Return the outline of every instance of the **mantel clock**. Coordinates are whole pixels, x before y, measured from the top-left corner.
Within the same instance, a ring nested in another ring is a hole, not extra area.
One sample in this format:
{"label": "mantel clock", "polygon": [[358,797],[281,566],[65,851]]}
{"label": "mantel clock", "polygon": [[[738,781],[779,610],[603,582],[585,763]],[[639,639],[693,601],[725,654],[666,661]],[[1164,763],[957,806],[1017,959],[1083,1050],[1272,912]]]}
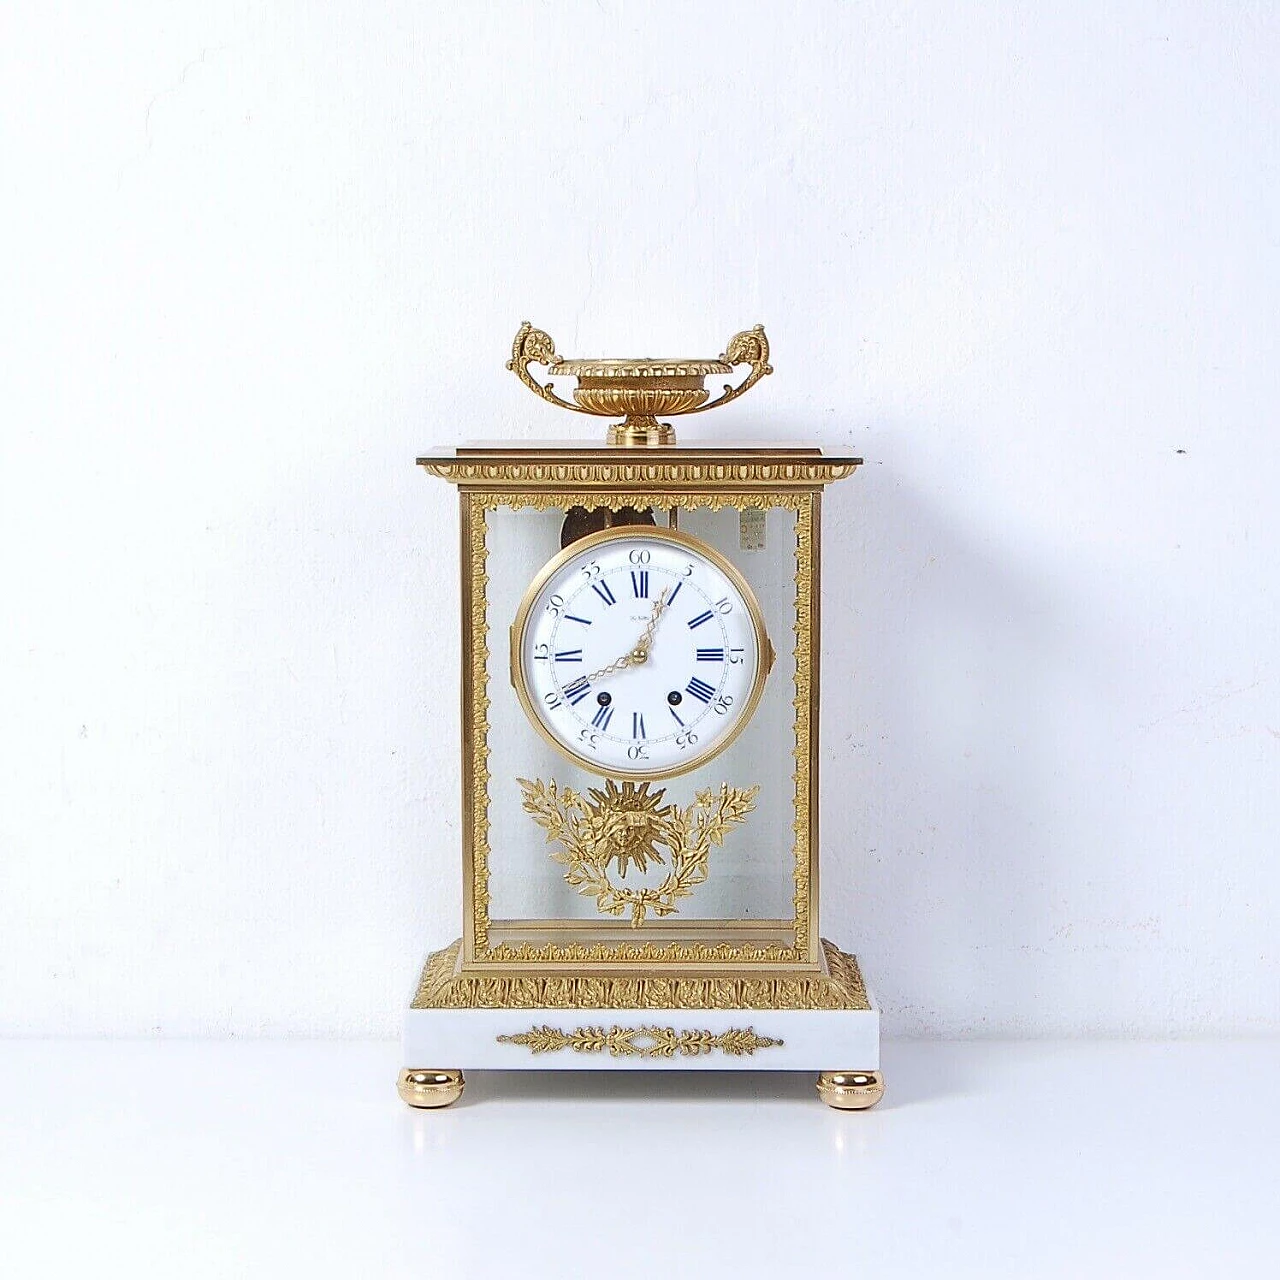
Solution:
{"label": "mantel clock", "polygon": [[[516,335],[509,367],[539,397],[574,412],[619,417],[603,443],[461,445],[417,459],[428,472],[457,486],[461,510],[462,937],[428,957],[406,1018],[401,1095],[414,1106],[444,1106],[461,1096],[464,1068],[817,1070],[819,1095],[832,1106],[862,1110],[880,1099],[879,1016],[853,956],[820,937],[818,907],[819,552],[821,492],[861,463],[802,444],[678,444],[666,416],[701,412],[735,399],[770,372],[768,340],[760,327],[736,335],[718,360],[563,360],[547,334],[525,323]],[[747,371],[712,399],[705,380]],[[577,380],[567,400],[556,388],[565,378]]]}

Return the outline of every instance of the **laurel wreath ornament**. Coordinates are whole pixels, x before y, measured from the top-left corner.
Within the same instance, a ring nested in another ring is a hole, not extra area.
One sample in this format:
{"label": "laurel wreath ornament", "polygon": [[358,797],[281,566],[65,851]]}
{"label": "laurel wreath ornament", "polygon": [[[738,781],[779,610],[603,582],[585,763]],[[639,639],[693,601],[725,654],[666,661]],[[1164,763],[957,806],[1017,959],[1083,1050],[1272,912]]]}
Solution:
{"label": "laurel wreath ornament", "polygon": [[[618,917],[630,912],[632,927],[640,927],[649,912],[660,918],[678,912],[678,903],[708,878],[710,850],[723,844],[726,834],[754,809],[759,787],[738,788],[727,785],[699,790],[690,806],[662,805],[666,790],[649,791],[650,784],[606,780],[605,789],[590,788],[585,796],[553,781],[517,779],[522,791],[524,809],[546,832],[547,843],[560,846],[550,856],[565,867],[564,880],[582,896],[593,897],[600,913]],[[620,880],[632,865],[644,872],[652,862],[668,866],[668,873],[657,887],[636,888],[614,883],[609,866],[616,862]]]}
{"label": "laurel wreath ornament", "polygon": [[720,1033],[704,1030],[655,1026],[619,1027],[585,1026],[569,1031],[542,1024],[522,1033],[496,1036],[498,1042],[525,1046],[535,1055],[569,1049],[576,1053],[607,1053],[613,1057],[671,1058],[704,1056],[718,1050],[729,1056],[751,1056],[759,1049],[784,1045],[781,1039],[757,1035],[752,1027],[729,1029]]}

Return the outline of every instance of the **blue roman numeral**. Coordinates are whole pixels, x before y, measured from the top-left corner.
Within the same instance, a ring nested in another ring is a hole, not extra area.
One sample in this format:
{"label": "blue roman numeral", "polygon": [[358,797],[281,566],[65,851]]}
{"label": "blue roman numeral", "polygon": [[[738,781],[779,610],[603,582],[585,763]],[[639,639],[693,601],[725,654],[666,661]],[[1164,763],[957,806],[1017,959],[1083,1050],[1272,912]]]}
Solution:
{"label": "blue roman numeral", "polygon": [[715,692],[714,687],[694,676],[686,687],[686,692],[704,703],[708,703]]}
{"label": "blue roman numeral", "polygon": [[591,587],[609,607],[616,603],[616,598],[607,583],[601,582],[594,582]]}
{"label": "blue roman numeral", "polygon": [[676,585],[668,597],[666,603],[669,607],[676,597],[683,584],[683,581],[678,581]]}
{"label": "blue roman numeral", "polygon": [[563,693],[572,705],[576,705],[590,694],[591,685],[584,676],[579,678],[563,688]]}
{"label": "blue roman numeral", "polygon": [[725,657],[725,652],[723,648],[697,648],[696,653],[697,661],[716,662],[723,662]]}
{"label": "blue roman numeral", "polygon": [[631,570],[631,579],[635,598],[648,598],[649,590],[649,574],[647,570]]}
{"label": "blue roman numeral", "polygon": [[571,662],[582,663],[582,652],[581,648],[564,651],[557,651],[554,659],[558,662]]}
{"label": "blue roman numeral", "polygon": [[565,615],[565,620],[572,621],[588,626],[592,625],[591,620],[573,615]]}
{"label": "blue roman numeral", "polygon": [[600,706],[592,720],[593,725],[603,731],[607,731],[613,712],[613,708],[610,704],[604,706]]}
{"label": "blue roman numeral", "polygon": [[708,610],[689,620],[687,624],[690,629],[695,629],[713,617],[712,611]]}
{"label": "blue roman numeral", "polygon": [[669,711],[679,726],[684,727],[685,722],[680,718],[674,707],[669,706]]}
{"label": "blue roman numeral", "polygon": [[633,712],[633,724],[632,737],[638,739],[642,739],[646,738],[644,719],[642,714]]}

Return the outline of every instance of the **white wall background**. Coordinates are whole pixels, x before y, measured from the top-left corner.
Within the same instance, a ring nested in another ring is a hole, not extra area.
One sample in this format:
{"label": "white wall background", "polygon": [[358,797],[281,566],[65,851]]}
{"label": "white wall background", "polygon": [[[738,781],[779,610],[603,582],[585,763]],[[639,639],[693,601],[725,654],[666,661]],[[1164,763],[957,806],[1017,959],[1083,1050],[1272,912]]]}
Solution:
{"label": "white wall background", "polygon": [[502,367],[519,320],[542,324],[567,354],[716,352],[736,328],[765,321],[778,372],[746,400],[683,431],[810,439],[863,452],[869,464],[828,498],[824,930],[861,954],[898,1034],[1247,1033],[1280,1027],[1280,687],[1277,682],[1280,335],[1280,19],[1268,4],[1126,5],[604,2],[592,4],[37,5],[7,15],[0,45],[0,789],[0,1030],[21,1034],[391,1034],[421,951],[458,934],[454,495],[411,463],[431,443],[583,433],[592,425],[538,404]]}

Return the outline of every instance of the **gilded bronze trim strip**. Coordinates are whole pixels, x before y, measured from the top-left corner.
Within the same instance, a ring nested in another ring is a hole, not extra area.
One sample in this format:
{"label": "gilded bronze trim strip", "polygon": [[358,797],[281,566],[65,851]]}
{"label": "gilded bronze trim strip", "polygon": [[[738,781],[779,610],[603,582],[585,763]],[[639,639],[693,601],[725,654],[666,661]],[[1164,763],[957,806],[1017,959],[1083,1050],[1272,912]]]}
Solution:
{"label": "gilded bronze trim strip", "polygon": [[497,454],[473,456],[428,456],[417,461],[431,474],[455,484],[490,489],[540,489],[560,487],[644,488],[651,502],[655,493],[696,491],[714,485],[773,490],[821,486],[850,476],[861,459],[756,460],[737,456],[731,461],[674,459],[640,461],[618,450],[614,456],[581,461],[547,460],[513,460]]}
{"label": "gilded bronze trim strip", "polygon": [[723,973],[646,972],[640,975],[574,971],[563,975],[532,972],[496,975],[459,970],[460,940],[428,957],[411,1008],[568,1009],[635,1009],[868,1010],[871,1006],[857,961],[824,939],[822,943],[827,972],[784,971],[761,974],[741,968]]}
{"label": "gilded bronze trim strip", "polygon": [[464,943],[467,955],[482,955],[488,947],[488,866],[489,854],[487,800],[490,776],[488,765],[488,660],[486,507],[464,492],[461,496],[463,537],[463,711],[464,741],[462,774],[464,847],[464,910],[465,924]]}

